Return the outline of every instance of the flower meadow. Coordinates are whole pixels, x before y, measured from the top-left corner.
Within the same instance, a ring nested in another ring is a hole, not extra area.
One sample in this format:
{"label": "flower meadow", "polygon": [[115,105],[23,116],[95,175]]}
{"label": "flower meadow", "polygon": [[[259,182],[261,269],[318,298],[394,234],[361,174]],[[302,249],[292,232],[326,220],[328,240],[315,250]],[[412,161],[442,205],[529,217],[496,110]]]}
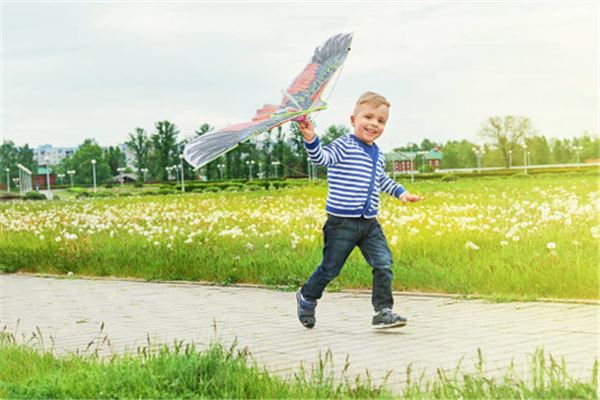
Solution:
{"label": "flower meadow", "polygon": [[[134,277],[145,279],[207,281],[223,284],[242,282],[295,288],[304,282],[321,260],[326,186],[322,183],[281,190],[246,192],[192,193],[179,195],[84,199],[47,202],[12,202],[0,204],[0,268],[6,272],[20,271],[75,275]],[[566,174],[517,179],[511,178],[466,179],[453,182],[428,181],[403,183],[411,192],[423,195],[425,200],[414,204],[405,204],[383,194],[379,217],[394,257],[394,286],[396,290],[451,293],[502,298],[567,298],[594,299],[598,297],[598,269],[600,234],[600,194],[597,175]],[[357,248],[328,290],[347,288],[371,288],[371,272]]]}

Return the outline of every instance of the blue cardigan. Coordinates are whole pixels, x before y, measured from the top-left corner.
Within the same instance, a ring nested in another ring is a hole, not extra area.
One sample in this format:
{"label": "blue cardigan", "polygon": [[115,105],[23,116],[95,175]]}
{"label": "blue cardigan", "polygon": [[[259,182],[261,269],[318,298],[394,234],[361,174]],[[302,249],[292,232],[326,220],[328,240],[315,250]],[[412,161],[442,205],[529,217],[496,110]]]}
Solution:
{"label": "blue cardigan", "polygon": [[305,142],[305,147],[313,164],[328,167],[328,193],[326,205],[327,212],[334,215],[344,217],[357,217],[374,218],[377,214],[379,203],[379,192],[385,192],[395,197],[399,198],[405,191],[404,187],[390,178],[384,171],[385,163],[384,155],[380,151],[376,144],[368,145],[353,135],[339,137],[327,146],[322,147],[317,136],[311,143]]}

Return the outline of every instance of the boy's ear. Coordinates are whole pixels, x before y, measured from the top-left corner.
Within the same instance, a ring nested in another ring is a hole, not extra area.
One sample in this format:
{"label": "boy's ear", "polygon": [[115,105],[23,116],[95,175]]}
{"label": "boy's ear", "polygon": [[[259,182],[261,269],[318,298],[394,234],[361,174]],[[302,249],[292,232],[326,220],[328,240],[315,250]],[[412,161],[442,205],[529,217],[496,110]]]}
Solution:
{"label": "boy's ear", "polygon": [[355,127],[355,116],[353,114],[350,116],[351,126],[354,127]]}

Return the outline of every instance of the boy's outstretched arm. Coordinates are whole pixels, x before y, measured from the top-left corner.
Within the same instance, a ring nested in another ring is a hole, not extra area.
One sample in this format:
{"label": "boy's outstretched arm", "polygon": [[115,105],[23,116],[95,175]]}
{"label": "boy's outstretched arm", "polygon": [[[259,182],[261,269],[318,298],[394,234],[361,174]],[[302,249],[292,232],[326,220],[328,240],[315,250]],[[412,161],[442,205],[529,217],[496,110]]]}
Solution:
{"label": "boy's outstretched arm", "polygon": [[343,158],[344,150],[343,146],[339,143],[335,141],[324,147],[322,147],[320,141],[315,133],[314,124],[307,118],[298,122],[298,127],[304,138],[304,144],[310,159],[314,165],[327,166],[331,166],[336,164]]}
{"label": "boy's outstretched arm", "polygon": [[402,185],[396,182],[385,173],[383,173],[380,178],[380,185],[381,191],[385,192],[391,195],[400,199],[403,203],[412,202],[416,202],[422,200],[423,197],[409,193]]}

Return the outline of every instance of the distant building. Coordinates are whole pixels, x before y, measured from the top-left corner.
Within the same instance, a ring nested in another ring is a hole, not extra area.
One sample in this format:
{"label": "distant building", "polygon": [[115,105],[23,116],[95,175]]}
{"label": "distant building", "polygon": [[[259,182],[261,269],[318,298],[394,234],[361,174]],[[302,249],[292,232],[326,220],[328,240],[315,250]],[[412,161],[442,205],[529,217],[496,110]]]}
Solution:
{"label": "distant building", "polygon": [[407,173],[418,170],[415,160],[418,155],[421,160],[425,160],[426,164],[435,170],[441,168],[442,155],[439,146],[437,146],[433,149],[428,151],[402,152],[394,152],[385,154],[386,161],[392,163],[392,171],[399,173]]}
{"label": "distant building", "polygon": [[[56,165],[63,159],[67,157],[71,157],[76,151],[76,147],[54,147],[50,144],[46,144],[38,147],[34,149],[34,158],[38,165]],[[46,162],[46,156],[49,159]]]}
{"label": "distant building", "polygon": [[33,186],[43,190],[47,189],[47,178],[49,177],[51,187],[54,186],[56,177],[52,168],[48,168],[43,166],[37,168],[37,174],[35,174],[34,179]]}

